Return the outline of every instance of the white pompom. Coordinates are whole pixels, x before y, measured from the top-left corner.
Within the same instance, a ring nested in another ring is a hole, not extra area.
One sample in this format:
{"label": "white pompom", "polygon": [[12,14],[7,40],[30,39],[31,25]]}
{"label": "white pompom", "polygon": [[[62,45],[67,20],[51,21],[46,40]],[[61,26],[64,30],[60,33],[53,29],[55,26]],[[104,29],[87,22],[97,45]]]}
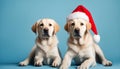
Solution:
{"label": "white pompom", "polygon": [[100,39],[100,35],[94,35],[94,37],[93,37],[96,43],[99,43]]}

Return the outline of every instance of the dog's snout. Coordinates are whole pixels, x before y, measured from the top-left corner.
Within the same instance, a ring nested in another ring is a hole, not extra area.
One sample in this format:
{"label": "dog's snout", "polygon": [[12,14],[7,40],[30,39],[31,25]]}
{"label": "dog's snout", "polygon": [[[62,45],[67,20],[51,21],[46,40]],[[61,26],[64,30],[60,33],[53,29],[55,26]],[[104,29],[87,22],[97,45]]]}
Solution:
{"label": "dog's snout", "polygon": [[80,28],[79,30],[79,28],[75,28],[74,32],[77,33],[79,33]]}
{"label": "dog's snout", "polygon": [[48,28],[45,28],[44,31],[44,33],[48,33]]}
{"label": "dog's snout", "polygon": [[74,36],[77,37],[81,37],[80,34],[80,29],[79,28],[75,28],[74,31]]}

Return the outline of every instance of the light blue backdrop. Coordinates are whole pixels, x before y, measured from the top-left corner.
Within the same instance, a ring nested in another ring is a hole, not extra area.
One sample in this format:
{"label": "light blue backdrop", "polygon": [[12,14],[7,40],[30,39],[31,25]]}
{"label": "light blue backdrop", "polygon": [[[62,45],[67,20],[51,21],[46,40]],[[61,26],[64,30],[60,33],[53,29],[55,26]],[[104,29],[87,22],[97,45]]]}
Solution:
{"label": "light blue backdrop", "polygon": [[98,30],[100,35],[101,35],[101,41],[99,44],[102,49],[104,52],[105,56],[113,62],[113,65],[118,64],[120,63],[120,0],[0,0],[0,62],[1,64],[12,63],[17,63],[21,61],[27,57],[32,48],[34,44],[35,38],[36,37],[34,33],[31,31],[31,27],[38,19],[43,18],[51,18],[57,21],[61,28],[59,32],[57,34],[60,44],[59,42],[59,47],[63,57],[67,49],[66,40],[67,42],[68,35],[66,31],[65,33],[64,26],[66,22],[66,17],[80,4],[81,4],[88,8],[91,12],[95,21]]}

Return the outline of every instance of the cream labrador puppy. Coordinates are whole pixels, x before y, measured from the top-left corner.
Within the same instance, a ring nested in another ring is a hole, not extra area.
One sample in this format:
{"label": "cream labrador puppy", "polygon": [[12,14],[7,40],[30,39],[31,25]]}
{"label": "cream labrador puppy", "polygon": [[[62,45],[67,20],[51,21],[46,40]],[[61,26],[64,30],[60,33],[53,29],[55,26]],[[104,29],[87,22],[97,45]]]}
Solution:
{"label": "cream labrador puppy", "polygon": [[62,63],[60,67],[60,69],[68,69],[71,64],[72,59],[76,60],[75,61],[79,66],[76,68],[81,69],[89,69],[90,66],[95,66],[96,64],[96,58],[95,60],[96,55],[94,54],[96,54],[100,57],[102,61],[101,61],[103,65],[107,66],[111,66],[112,64],[112,62],[107,60],[104,56],[103,52],[102,51],[99,46],[95,43],[92,36],[89,31],[91,28],[91,24],[87,21],[83,19],[79,18],[78,19],[74,19],[68,20],[66,26],[65,24],[65,29],[70,35],[68,39],[68,49],[65,55]]}
{"label": "cream labrador puppy", "polygon": [[37,34],[37,35],[36,39],[35,44],[29,56],[23,61],[18,64],[22,66],[28,65],[32,57],[34,58],[34,65],[36,66],[40,66],[44,64],[42,63],[46,64],[50,64],[55,67],[60,65],[61,63],[61,58],[60,53],[57,46],[58,44],[58,40],[56,36],[56,34],[59,30],[59,26],[53,19],[43,18],[45,19],[38,20],[32,27],[32,31]]}

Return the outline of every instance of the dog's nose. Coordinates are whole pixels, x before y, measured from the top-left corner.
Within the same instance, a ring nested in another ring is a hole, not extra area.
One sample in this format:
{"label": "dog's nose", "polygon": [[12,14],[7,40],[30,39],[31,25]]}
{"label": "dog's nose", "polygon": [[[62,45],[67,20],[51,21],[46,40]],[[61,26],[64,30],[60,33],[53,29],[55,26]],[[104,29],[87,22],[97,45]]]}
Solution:
{"label": "dog's nose", "polygon": [[77,33],[79,33],[80,28],[79,30],[79,28],[75,28],[74,32]]}
{"label": "dog's nose", "polygon": [[48,33],[48,28],[45,28],[44,31],[44,33]]}

